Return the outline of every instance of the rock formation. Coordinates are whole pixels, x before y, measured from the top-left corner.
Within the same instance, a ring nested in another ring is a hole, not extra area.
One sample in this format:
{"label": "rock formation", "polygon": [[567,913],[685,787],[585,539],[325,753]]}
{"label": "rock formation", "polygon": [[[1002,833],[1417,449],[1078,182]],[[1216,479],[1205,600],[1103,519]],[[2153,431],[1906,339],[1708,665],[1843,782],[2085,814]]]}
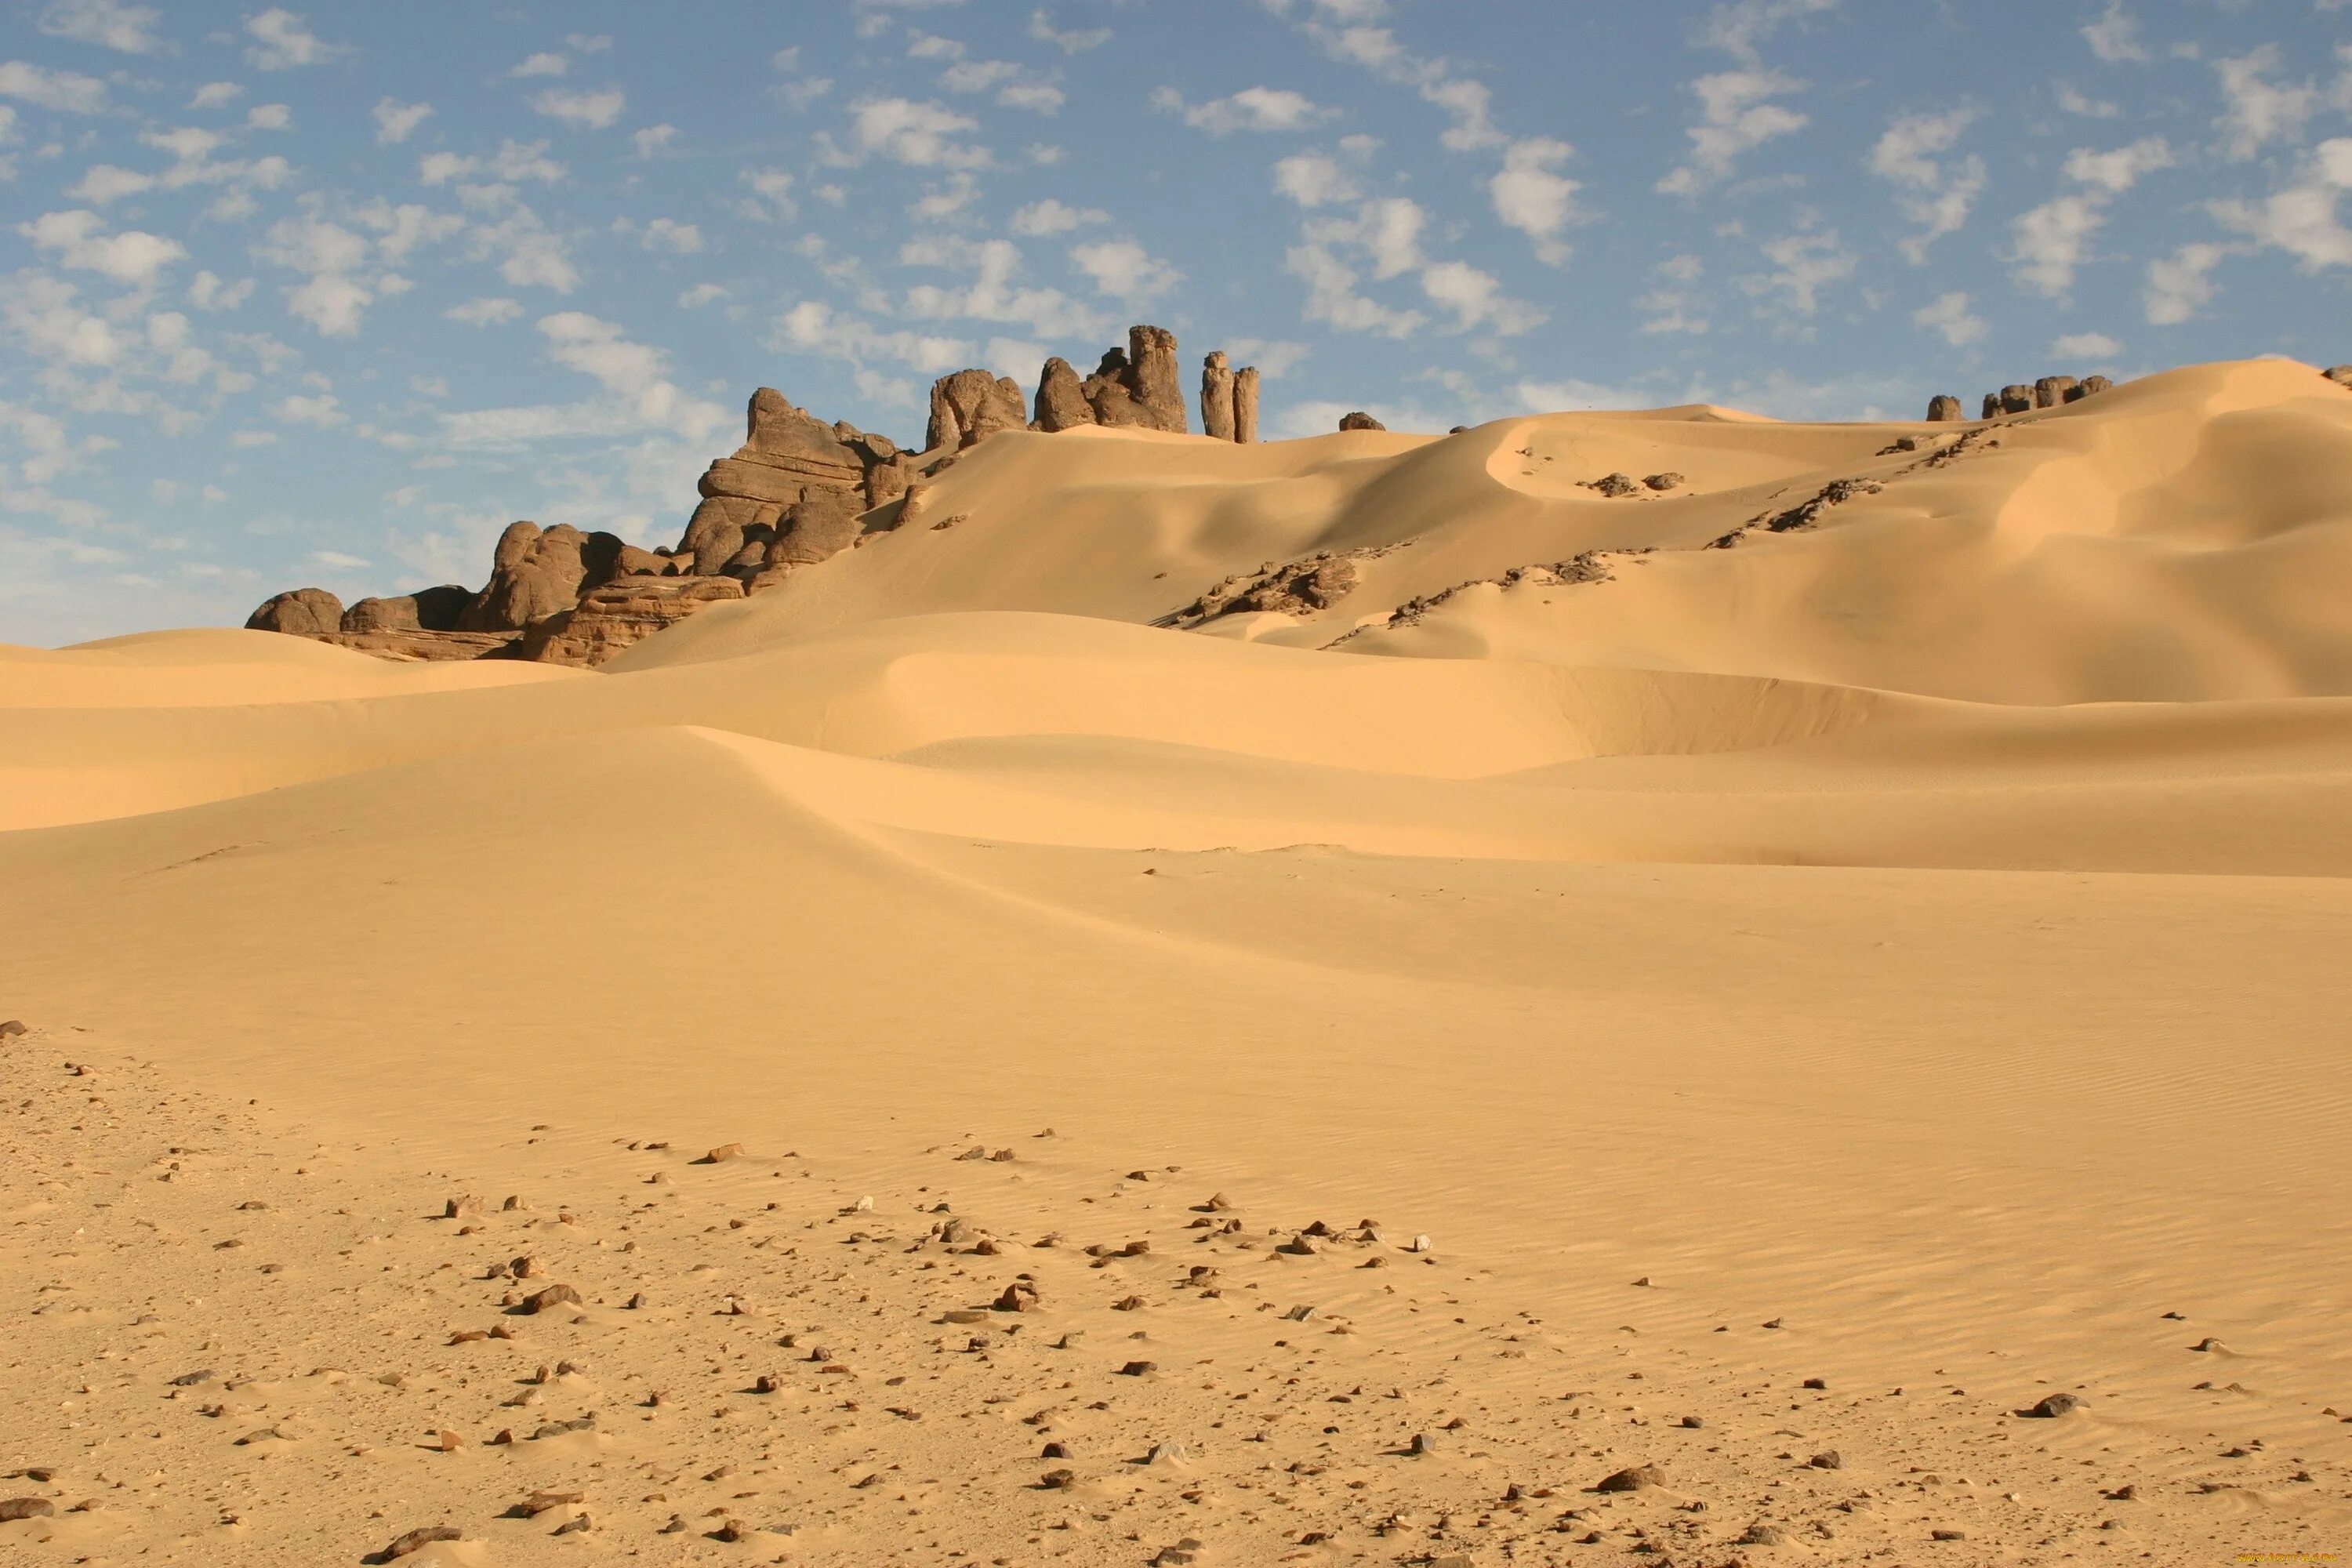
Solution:
{"label": "rock formation", "polygon": [[1055,433],[1095,423],[1093,411],[1086,398],[1080,380],[1067,361],[1056,356],[1045,360],[1034,404],[1034,427],[1044,432]]}
{"label": "rock formation", "polygon": [[265,601],[247,620],[246,629],[309,635],[339,631],[343,612],[340,600],[328,591],[313,587],[280,593]]}
{"label": "rock formation", "polygon": [[2352,363],[2330,367],[2322,373],[2326,378],[2347,388],[2352,388]]}
{"label": "rock formation", "polygon": [[1344,415],[1339,422],[1338,429],[1342,432],[1354,431],[1385,431],[1386,426],[1368,413],[1358,411]]}
{"label": "rock formation", "polygon": [[[757,592],[858,543],[878,509],[905,500],[875,525],[889,529],[916,521],[920,479],[997,431],[1025,428],[1049,432],[1101,425],[1188,432],[1173,333],[1140,324],[1084,380],[1061,358],[1045,363],[1031,420],[1024,420],[1020,386],[980,369],[943,376],[932,387],[926,451],[906,452],[887,437],[819,420],[769,387],[749,399],[744,444],[710,464],[698,483],[699,499],[675,548],[646,550],[607,533],[518,521],[499,537],[489,581],[478,595],[455,584],[361,601],[346,611],[335,595],[315,587],[277,595],[252,614],[247,627],[301,635],[400,660],[510,657],[590,665],[704,606]],[[1232,371],[1220,352],[1203,364],[1202,425],[1213,437],[1238,441],[1256,439],[1259,375],[1254,367]]]}
{"label": "rock formation", "polygon": [[1024,428],[1025,422],[1019,386],[1009,378],[998,378],[981,369],[966,369],[939,379],[932,387],[926,450],[958,452],[1001,430]]}
{"label": "rock formation", "polygon": [[[2079,379],[2063,374],[2041,377],[2032,384],[2013,384],[1984,395],[1980,418],[1988,421],[2008,414],[2018,414],[2070,404],[2114,386],[2111,379],[2098,374]],[[1962,417],[1958,399],[1940,395],[1932,400],[1927,416],[1930,421],[1958,420]]]}
{"label": "rock formation", "polygon": [[565,523],[543,531],[529,521],[509,525],[496,547],[491,580],[458,618],[457,630],[482,632],[521,631],[537,621],[570,608],[585,590],[601,585],[614,575],[623,542],[608,532],[585,533]]}
{"label": "rock formation", "polygon": [[1931,399],[1926,418],[1930,422],[1960,422],[1964,416],[1962,405],[1958,398],[1948,395],[1939,395]]}
{"label": "rock formation", "polygon": [[576,605],[533,625],[521,637],[520,657],[537,661],[579,666],[593,665],[715,603],[744,598],[745,587],[731,577],[640,575],[625,576],[585,593]]}
{"label": "rock formation", "polygon": [[1213,351],[1204,358],[1201,382],[1200,401],[1203,434],[1218,439],[1234,440],[1235,437],[1234,396],[1234,378],[1224,351]]}
{"label": "rock formation", "polygon": [[458,584],[445,584],[407,595],[361,599],[343,612],[339,629],[347,633],[457,630],[461,617],[476,595],[473,592]]}

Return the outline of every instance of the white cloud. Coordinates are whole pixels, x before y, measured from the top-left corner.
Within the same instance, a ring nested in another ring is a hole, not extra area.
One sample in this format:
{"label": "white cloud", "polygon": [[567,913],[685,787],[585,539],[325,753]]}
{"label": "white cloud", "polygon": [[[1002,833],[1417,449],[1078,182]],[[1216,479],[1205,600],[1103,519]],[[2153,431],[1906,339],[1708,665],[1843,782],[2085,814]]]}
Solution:
{"label": "white cloud", "polygon": [[1053,45],[1066,54],[1075,54],[1089,50],[1108,42],[1112,35],[1109,28],[1056,28],[1048,11],[1041,8],[1033,12],[1028,33],[1032,38]]}
{"label": "white cloud", "polygon": [[257,42],[247,49],[247,59],[258,69],[274,70],[324,63],[350,52],[345,46],[327,44],[310,30],[303,16],[282,8],[274,7],[247,19],[245,29]]}
{"label": "white cloud", "polygon": [[2322,97],[2314,84],[2276,85],[2264,79],[2281,64],[2281,53],[2276,45],[2263,45],[2243,56],[2214,62],[2225,102],[2224,113],[2216,121],[2227,156],[2241,161],[2252,158],[2268,142],[2294,137]]}
{"label": "white cloud", "polygon": [[2121,352],[2122,346],[2116,340],[2105,334],[2095,332],[2084,332],[2060,336],[2052,345],[2051,353],[2055,356],[2108,362]]}
{"label": "white cloud", "polygon": [[599,53],[607,51],[613,47],[614,39],[610,35],[588,35],[574,33],[566,35],[565,41],[570,47],[581,53]]}
{"label": "white cloud", "polygon": [[680,293],[676,302],[683,309],[697,309],[728,297],[728,290],[720,285],[707,282],[693,286]]}
{"label": "white cloud", "polygon": [[998,92],[995,101],[1001,106],[1049,115],[1056,113],[1066,101],[1066,96],[1060,89],[1046,83],[1029,82],[1010,84]]}
{"label": "white cloud", "polygon": [[1025,327],[1032,335],[1049,340],[1097,337],[1108,328],[1101,312],[1055,289],[1016,286],[1022,260],[1019,249],[1010,240],[993,239],[976,244],[943,236],[913,241],[901,247],[901,263],[949,268],[971,281],[961,289],[921,285],[907,291],[902,313],[915,320],[965,319]]}
{"label": "white cloud", "polygon": [[2087,257],[2091,238],[2105,221],[2102,197],[2095,194],[2064,195],[2021,215],[2012,224],[2013,246],[2011,255],[2021,279],[2040,292],[2054,298],[2063,295],[2071,289],[2075,269]]}
{"label": "white cloud", "polygon": [[866,99],[853,105],[848,146],[843,147],[827,134],[819,139],[827,162],[853,165],[876,155],[911,167],[979,168],[992,161],[988,149],[962,142],[962,136],[978,129],[978,121],[936,104],[898,98]]}
{"label": "white cloud", "polygon": [[255,287],[254,279],[243,279],[231,285],[208,269],[199,271],[191,281],[187,292],[188,301],[198,309],[209,311],[233,310],[241,306],[251,295]]}
{"label": "white cloud", "polygon": [[153,286],[163,268],[187,256],[186,250],[177,241],[136,229],[106,236],[102,218],[85,208],[46,214],[16,228],[41,249],[56,251],[60,264],[71,269],[97,272],[117,281],[143,289]]}
{"label": "white cloud", "polygon": [[2211,300],[2217,289],[2211,273],[2230,252],[2229,246],[2200,241],[2182,246],[2171,256],[2149,261],[2142,298],[2145,318],[2153,325],[2172,325],[2189,321]]}
{"label": "white cloud", "polygon": [[798,210],[790,195],[795,177],[787,171],[772,168],[745,168],[739,173],[741,182],[750,187],[755,199],[747,200],[742,215],[757,221],[772,221],[792,218]]}
{"label": "white cloud", "polygon": [[247,123],[250,129],[281,131],[289,129],[291,124],[291,113],[289,106],[283,104],[264,104],[256,106],[247,113]]}
{"label": "white cloud", "polygon": [[543,140],[525,144],[509,140],[502,142],[499,153],[488,159],[449,153],[431,153],[419,161],[418,182],[433,186],[486,173],[502,181],[537,180],[551,184],[567,176],[567,166],[547,155],[551,143]]}
{"label": "white cloud", "polygon": [[1706,20],[1695,30],[1694,44],[1721,50],[1751,64],[1757,60],[1760,46],[1784,24],[1834,9],[1841,0],[1727,0],[1714,7]]}
{"label": "white cloud", "polygon": [[698,226],[690,223],[680,223],[666,217],[653,219],[646,226],[641,242],[646,249],[667,251],[673,254],[694,254],[704,248],[703,236]]}
{"label": "white cloud", "polygon": [[429,103],[402,104],[388,96],[380,99],[372,112],[377,129],[376,139],[378,144],[394,144],[404,142],[434,110]]}
{"label": "white cloud", "polygon": [[541,52],[530,55],[506,73],[509,79],[520,79],[564,76],[568,69],[568,58],[561,53]]}
{"label": "white cloud", "polygon": [[1496,278],[1458,260],[1449,260],[1424,267],[1419,278],[1423,293],[1433,303],[1454,314],[1454,331],[1465,331],[1483,326],[1507,336],[1528,331],[1546,319],[1542,310],[1503,295]]}
{"label": "white cloud", "polygon": [[1965,292],[1944,293],[1934,301],[1914,312],[1912,319],[1916,325],[1938,331],[1948,344],[1957,347],[1981,341],[1989,334],[1989,324],[1969,310],[1969,296]]}
{"label": "white cloud", "polygon": [[272,410],[279,418],[290,423],[308,424],[322,427],[331,427],[347,423],[348,417],[340,406],[339,400],[331,394],[289,395],[280,400]]}
{"label": "white cloud", "polygon": [[154,7],[115,0],[53,0],[42,12],[38,25],[42,33],[134,54],[153,54],[161,45],[154,30],[162,16]]}
{"label": "white cloud", "polygon": [[189,104],[190,109],[208,109],[225,106],[243,95],[245,89],[240,84],[227,81],[215,81],[202,85],[193,96]]}
{"label": "white cloud", "polygon": [[1183,279],[1183,274],[1163,261],[1150,255],[1141,245],[1132,240],[1121,239],[1076,247],[1071,251],[1072,263],[1090,279],[1097,290],[1134,307],[1147,304]]}
{"label": "white cloud", "polygon": [[896,330],[881,331],[861,318],[840,313],[820,301],[803,300],[777,318],[771,347],[813,353],[862,365],[876,360],[893,360],[921,374],[936,374],[968,364],[973,351],[968,340]]}
{"label": "white cloud", "polygon": [[548,89],[531,97],[530,107],[541,115],[586,129],[602,130],[614,125],[625,107],[625,94],[616,87],[595,91]]}
{"label": "white cloud", "polygon": [[2154,58],[2139,39],[2137,21],[2125,10],[2124,0],[2109,0],[2101,16],[2079,30],[2096,58],[2109,63],[2147,63]]}
{"label": "white cloud", "polygon": [[1672,333],[1699,335],[1712,331],[1706,308],[1692,287],[1704,274],[1704,264],[1699,257],[1685,253],[1674,256],[1654,268],[1654,286],[1634,302],[1648,317],[1640,328],[1646,334]]}
{"label": "white cloud", "polygon": [[377,232],[376,249],[387,260],[398,264],[419,244],[439,242],[462,232],[466,221],[457,214],[438,213],[419,204],[394,204],[380,196],[353,209],[354,220]]}
{"label": "white cloud", "polygon": [[1742,279],[1742,288],[1752,296],[1773,302],[1783,310],[1801,317],[1817,313],[1821,290],[1828,285],[1850,278],[1857,268],[1857,258],[1843,245],[1835,232],[1790,235],[1761,245],[1763,256],[1775,265],[1773,271]]}
{"label": "white cloud", "polygon": [[1337,160],[1323,153],[1305,153],[1282,159],[1274,165],[1274,188],[1303,207],[1313,208],[1337,202],[1354,200],[1360,193],[1354,180]]}
{"label": "white cloud", "polygon": [[1551,171],[1574,154],[1570,144],[1549,138],[1534,138],[1512,142],[1505,154],[1503,168],[1489,181],[1489,193],[1496,214],[1506,224],[1525,233],[1535,242],[1539,258],[1556,266],[1566,259],[1569,250],[1556,237],[1576,216],[1574,198],[1580,184]]}
{"label": "white cloud", "polygon": [[1701,121],[1686,132],[1692,145],[1689,161],[1662,178],[1654,187],[1663,194],[1694,195],[1729,176],[1739,155],[1772,139],[1793,132],[1807,123],[1807,116],[1770,101],[1773,98],[1800,89],[1803,84],[1774,69],[1747,69],[1711,74],[1694,80],[1689,87],[1701,104]]}
{"label": "white cloud", "polygon": [[1158,89],[1151,97],[1154,107],[1181,113],[1187,124],[1214,136],[1242,132],[1290,132],[1309,129],[1334,117],[1338,111],[1319,106],[1295,90],[1255,86],[1221,99],[1190,106],[1171,89]]}
{"label": "white cloud", "polygon": [[100,79],[67,70],[53,70],[22,61],[0,61],[0,97],[14,98],[57,112],[94,113],[105,107],[105,86]]}
{"label": "white cloud", "polygon": [[667,151],[679,133],[676,126],[665,123],[639,128],[632,133],[632,140],[637,157],[648,160],[661,153]]}
{"label": "white cloud", "polygon": [[2258,244],[2280,249],[2295,258],[2304,271],[2352,264],[2352,235],[2338,219],[2337,209],[2342,192],[2352,188],[2352,138],[2336,138],[2319,143],[2306,158],[2294,182],[2257,205],[2234,200],[2211,203],[2210,211],[2227,226],[2246,234]]}
{"label": "white cloud", "polygon": [[2082,117],[2106,120],[2120,118],[2123,111],[2120,106],[2111,101],[2092,99],[2070,84],[2059,83],[2056,89],[2057,102],[2064,111]]}
{"label": "white cloud", "polygon": [[2117,194],[2129,190],[2146,174],[2175,166],[2175,157],[2168,142],[2162,137],[2148,137],[2105,153],[2079,148],[2071,153],[2064,166],[2068,177],[2096,189]]}
{"label": "white cloud", "polygon": [[568,295],[578,284],[581,277],[563,240],[528,205],[513,202],[494,223],[477,224],[470,236],[473,253],[478,258],[499,258],[501,279],[517,287],[541,287]]}
{"label": "white cloud", "polygon": [[442,312],[445,319],[473,326],[499,324],[518,319],[523,312],[521,305],[516,300],[507,298],[478,298],[450,308]]}
{"label": "white cloud", "polygon": [[1057,199],[1048,198],[1019,207],[1012,216],[1009,226],[1013,233],[1025,237],[1039,237],[1069,232],[1085,226],[1108,222],[1110,215],[1100,209],[1080,209],[1070,207]]}
{"label": "white cloud", "polygon": [[1391,309],[1355,291],[1357,276],[1324,245],[1309,243],[1291,247],[1286,254],[1286,270],[1308,284],[1308,299],[1304,311],[1307,320],[1323,321],[1343,331],[1372,333],[1398,338],[1408,336],[1425,323],[1426,318],[1417,310]]}
{"label": "white cloud", "polygon": [[1979,117],[1977,110],[1966,108],[1945,112],[1898,115],[1873,148],[1869,167],[1896,186],[1896,209],[1919,231],[1898,239],[1897,246],[1914,265],[1924,264],[1935,241],[1963,227],[1974,203],[1988,183],[1983,159],[1974,154],[1947,163],[1933,155],[1949,152],[1966,128]]}
{"label": "white cloud", "polygon": [[278,439],[277,432],[263,430],[239,430],[232,433],[230,439],[233,447],[239,449],[251,448],[276,443]]}

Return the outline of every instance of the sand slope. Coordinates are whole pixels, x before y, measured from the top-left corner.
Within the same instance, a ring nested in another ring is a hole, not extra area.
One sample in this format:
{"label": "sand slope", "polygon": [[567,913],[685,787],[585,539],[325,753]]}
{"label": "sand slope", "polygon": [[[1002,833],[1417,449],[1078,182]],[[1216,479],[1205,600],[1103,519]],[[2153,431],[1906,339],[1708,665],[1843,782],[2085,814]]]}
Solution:
{"label": "sand slope", "polygon": [[[1516,420],[1443,439],[1373,433],[1252,447],[1113,431],[996,437],[940,477],[928,527],[891,533],[585,671],[398,665],[261,633],[173,633],[0,659],[0,1005],[37,1027],[0,1047],[17,1146],[45,1152],[0,1182],[19,1347],[5,1362],[9,1464],[60,1511],[0,1526],[0,1556],[345,1562],[445,1516],[468,1537],[419,1561],[943,1561],[1142,1563],[1190,1538],[1201,1562],[1585,1562],[1651,1544],[1675,1562],[2216,1562],[2237,1551],[2339,1548],[2352,1524],[2347,1118],[2352,703],[2352,395],[2295,364],[2192,367],[1993,427],[1787,426],[1715,408]],[[1221,578],[1327,551],[1357,552],[1358,584],[1334,605],[1159,627]],[[530,1250],[583,1293],[576,1311],[517,1317],[490,1267]],[[467,1191],[526,1194],[470,1231],[423,1216]],[[1672,469],[1680,489],[1608,500],[1580,481]],[[1025,1274],[1041,1306],[963,1321]],[[1644,1462],[1668,1484],[1623,1495],[1586,1489]],[[1801,527],[1758,526],[1855,479]],[[2013,1414],[2058,1391],[2086,1405],[2049,1421]],[[534,1488],[584,1499],[502,1517]],[[1340,1237],[1280,1250],[1313,1218]]]}

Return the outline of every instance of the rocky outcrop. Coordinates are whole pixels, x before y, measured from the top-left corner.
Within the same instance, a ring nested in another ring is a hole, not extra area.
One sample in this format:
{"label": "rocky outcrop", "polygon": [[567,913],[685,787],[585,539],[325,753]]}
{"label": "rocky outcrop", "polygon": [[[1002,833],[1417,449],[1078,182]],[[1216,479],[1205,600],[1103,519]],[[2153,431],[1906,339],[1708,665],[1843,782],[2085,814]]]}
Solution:
{"label": "rocky outcrop", "polygon": [[269,598],[253,612],[246,623],[247,629],[303,635],[313,635],[340,631],[343,608],[339,599],[326,590],[311,587],[280,593]]}
{"label": "rocky outcrop", "polygon": [[1340,432],[1358,431],[1385,431],[1386,426],[1368,413],[1357,411],[1343,416],[1339,422],[1338,428]]}
{"label": "rocky outcrop", "polygon": [[1095,423],[1093,411],[1086,398],[1079,377],[1067,361],[1056,356],[1045,361],[1034,407],[1034,428],[1054,434]]}
{"label": "rocky outcrop", "polygon": [[2352,363],[2330,367],[2322,373],[2326,378],[2347,388],[2352,388]]}
{"label": "rocky outcrop", "polygon": [[964,450],[997,431],[1026,427],[1019,385],[1008,378],[998,378],[981,369],[966,369],[939,379],[932,387],[926,450],[950,453]]}
{"label": "rocky outcrop", "polygon": [[1267,611],[1303,618],[1330,608],[1359,586],[1359,561],[1374,559],[1405,547],[1402,543],[1339,552],[1322,552],[1288,563],[1267,562],[1255,572],[1237,574],[1216,584],[1191,604],[1153,624],[1189,630],[1226,615]]}
{"label": "rocky outcrop", "polygon": [[522,631],[540,620],[570,608],[584,592],[612,579],[624,542],[606,532],[585,533],[565,523],[543,530],[530,521],[511,523],[498,542],[490,582],[459,616],[457,629],[480,632]]}
{"label": "rocky outcrop", "polygon": [[913,471],[912,460],[888,438],[843,423],[827,426],[771,388],[761,388],[750,400],[744,445],[730,457],[714,460],[698,483],[702,497],[672,558],[677,571],[688,575],[731,575],[747,584],[767,569],[769,552],[788,509],[812,500],[832,498],[850,502],[853,514],[903,495]]}
{"label": "rocky outcrop", "polygon": [[460,618],[476,595],[472,591],[457,584],[445,584],[406,595],[363,598],[342,612],[339,629],[346,633],[418,631],[446,632],[457,630]]}
{"label": "rocky outcrop", "polygon": [[[961,519],[929,520],[916,483],[992,434],[1024,427],[1048,432],[1108,424],[1184,433],[1189,427],[1172,332],[1140,324],[1085,379],[1058,357],[1045,363],[1030,421],[1017,384],[980,369],[959,371],[934,384],[926,451],[904,452],[887,437],[820,420],[772,388],[759,388],[749,400],[743,445],[711,462],[698,484],[699,499],[675,548],[644,549],[607,533],[518,521],[499,537],[488,582],[478,595],[455,584],[361,601],[349,610],[320,588],[278,595],[255,612],[248,626],[303,635],[395,659],[514,657],[592,664],[707,604],[761,590],[856,544],[868,532],[923,521],[941,529]],[[1259,377],[1255,368],[1231,369],[1223,353],[1209,355],[1202,375],[1202,426],[1218,439],[1256,439]]]}
{"label": "rocky outcrop", "polygon": [[1201,383],[1200,402],[1203,435],[1228,441],[1234,440],[1234,375],[1224,351],[1214,351],[1204,358]]}
{"label": "rocky outcrop", "polygon": [[[2060,374],[2041,377],[2032,384],[2012,384],[1983,396],[1981,418],[1986,420],[2067,405],[2112,388],[2114,383],[2104,375],[2093,375],[2082,378]],[[1939,396],[1931,403],[1928,419],[1959,418],[1958,400]],[[1937,409],[1948,403],[1953,410],[1948,416],[1937,414]]]}
{"label": "rocky outcrop", "polygon": [[429,662],[459,661],[510,657],[522,637],[522,633],[391,628],[313,634],[314,639],[395,662]]}
{"label": "rocky outcrop", "polygon": [[521,638],[520,657],[539,662],[582,666],[594,665],[714,604],[743,599],[746,590],[737,579],[722,576],[661,576],[639,574],[622,577],[584,593],[575,605],[534,625]]}
{"label": "rocky outcrop", "polygon": [[1958,397],[1948,395],[1938,395],[1931,399],[1926,417],[1928,422],[1958,422],[1964,419],[1963,408]]}

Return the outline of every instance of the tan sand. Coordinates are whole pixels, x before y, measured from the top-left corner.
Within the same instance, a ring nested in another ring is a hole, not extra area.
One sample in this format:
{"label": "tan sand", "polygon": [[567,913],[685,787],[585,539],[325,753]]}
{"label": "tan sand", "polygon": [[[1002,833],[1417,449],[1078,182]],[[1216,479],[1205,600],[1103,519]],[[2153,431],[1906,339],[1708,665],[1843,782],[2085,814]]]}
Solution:
{"label": "tan sand", "polygon": [[[2352,1549],[2352,1038],[2351,395],[2300,365],[2192,367],[1990,428],[1911,426],[1790,426],[1711,408],[1513,420],[1444,439],[1374,432],[1255,447],[1110,430],[993,437],[940,478],[929,516],[586,670],[400,665],[265,633],[179,632],[0,659],[0,1011],[33,1026],[0,1045],[12,1157],[0,1171],[0,1276],[18,1334],[0,1363],[1,1493],[52,1508],[0,1526],[0,1562],[346,1563],[445,1522],[411,1563],[1567,1563],[1598,1562],[2185,1564]],[[1358,551],[1359,585],[1328,608],[1157,628],[1223,578],[1328,551]],[[1610,500],[1581,484],[1612,471],[1685,475],[1673,491]],[[1759,526],[1853,479],[1872,480],[1786,532]],[[501,1305],[560,1282],[582,1299],[531,1315]],[[1645,1464],[1662,1485],[1591,1489]],[[992,1310],[1027,1275],[1034,1310]]]}

